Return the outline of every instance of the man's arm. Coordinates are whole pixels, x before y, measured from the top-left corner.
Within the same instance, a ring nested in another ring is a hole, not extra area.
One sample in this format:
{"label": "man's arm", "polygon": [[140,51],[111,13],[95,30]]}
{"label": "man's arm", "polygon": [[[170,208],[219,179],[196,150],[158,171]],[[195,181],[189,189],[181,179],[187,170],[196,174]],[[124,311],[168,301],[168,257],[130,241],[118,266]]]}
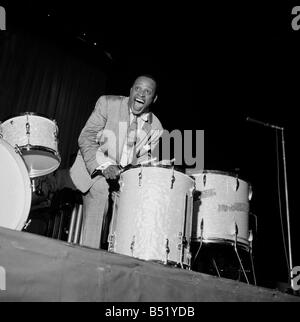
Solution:
{"label": "man's arm", "polygon": [[[96,157],[96,153],[103,153],[99,149],[99,145],[97,141],[97,137],[98,133],[102,131],[105,127],[107,119],[107,114],[108,104],[106,96],[101,96],[98,100],[95,106],[94,110],[90,116],[81,132],[78,140],[79,148],[84,160],[87,170],[91,175],[95,169],[102,165],[97,162]],[[108,158],[103,155],[103,159],[106,162],[113,162]]]}

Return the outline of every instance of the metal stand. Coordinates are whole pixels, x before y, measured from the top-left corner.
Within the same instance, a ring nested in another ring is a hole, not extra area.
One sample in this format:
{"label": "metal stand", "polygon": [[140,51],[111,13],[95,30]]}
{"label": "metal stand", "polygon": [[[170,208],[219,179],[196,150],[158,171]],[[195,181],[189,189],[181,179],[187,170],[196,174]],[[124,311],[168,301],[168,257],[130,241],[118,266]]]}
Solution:
{"label": "metal stand", "polygon": [[288,239],[289,265],[289,283],[293,289],[292,280],[293,282],[293,272],[292,253],[291,240],[290,225],[289,204],[288,192],[287,181],[286,160],[285,144],[284,133],[284,129],[285,128],[274,125],[266,123],[247,117],[247,119],[245,120],[265,126],[273,128],[281,131],[282,145],[283,160],[284,176],[285,188],[286,210],[288,238]]}
{"label": "metal stand", "polygon": [[[250,284],[246,271],[242,262],[242,260],[238,250],[238,244],[237,240],[238,232],[238,228],[236,224],[235,225],[235,238],[234,242],[230,242],[231,246],[233,246],[234,252],[237,257],[239,263],[239,267],[242,272],[247,284]],[[253,259],[252,252],[252,244],[253,238],[252,231],[250,231],[249,238],[249,247],[246,247],[247,250],[250,258],[251,265],[251,269],[253,276],[253,281],[254,285],[258,285],[256,283],[256,278]],[[195,262],[205,241],[203,237],[203,222],[201,222],[200,229],[201,234],[198,240],[199,240],[200,244],[198,248],[197,252],[194,258]],[[223,277],[222,276],[220,272],[222,271],[218,268],[218,266],[214,257],[212,257],[212,260],[213,266],[218,276],[219,277]],[[215,243],[218,244],[222,244],[221,242],[219,243]]]}
{"label": "metal stand", "polygon": [[282,142],[283,160],[284,174],[285,188],[286,208],[287,223],[288,237],[289,257],[289,282],[292,288],[293,273],[292,254],[291,241],[290,224],[289,205],[288,192],[287,181],[286,162],[285,146],[284,133],[284,128],[281,128]]}
{"label": "metal stand", "polygon": [[68,239],[67,241],[70,243],[77,244],[79,244],[80,240],[81,231],[82,223],[82,204],[75,204],[73,209],[72,211],[71,220],[69,228]]}

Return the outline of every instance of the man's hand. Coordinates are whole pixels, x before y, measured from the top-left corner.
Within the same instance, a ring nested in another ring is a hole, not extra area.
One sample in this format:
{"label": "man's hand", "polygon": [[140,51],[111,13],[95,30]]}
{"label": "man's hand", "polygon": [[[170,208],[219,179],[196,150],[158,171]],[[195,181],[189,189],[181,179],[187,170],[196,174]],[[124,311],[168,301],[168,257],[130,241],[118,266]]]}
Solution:
{"label": "man's hand", "polygon": [[116,179],[120,174],[120,170],[118,166],[114,165],[112,165],[108,166],[106,169],[105,168],[102,172],[105,178],[108,179]]}

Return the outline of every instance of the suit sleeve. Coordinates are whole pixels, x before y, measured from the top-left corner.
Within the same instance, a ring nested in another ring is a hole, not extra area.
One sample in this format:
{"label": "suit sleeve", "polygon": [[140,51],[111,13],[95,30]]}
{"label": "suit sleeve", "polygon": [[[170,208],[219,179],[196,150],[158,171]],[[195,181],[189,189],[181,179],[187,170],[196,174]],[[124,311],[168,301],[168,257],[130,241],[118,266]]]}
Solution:
{"label": "suit sleeve", "polygon": [[97,141],[97,137],[99,134],[105,127],[107,121],[107,117],[108,103],[106,96],[101,96],[98,100],[95,106],[94,110],[87,121],[79,136],[78,142],[80,151],[82,155],[87,169],[90,174],[98,167],[102,164],[97,161],[96,156],[97,153],[103,154],[103,163],[109,161],[109,158],[105,157],[103,153],[100,151],[98,142]]}

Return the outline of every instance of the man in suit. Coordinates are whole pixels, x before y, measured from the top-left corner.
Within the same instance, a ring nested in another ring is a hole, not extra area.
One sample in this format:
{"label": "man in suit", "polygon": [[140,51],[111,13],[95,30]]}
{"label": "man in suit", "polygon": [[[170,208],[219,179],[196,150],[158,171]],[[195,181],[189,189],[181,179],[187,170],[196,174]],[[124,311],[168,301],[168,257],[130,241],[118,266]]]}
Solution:
{"label": "man in suit", "polygon": [[[74,163],[70,170],[72,180],[77,188],[83,193],[83,222],[81,240],[82,245],[96,248],[100,247],[102,224],[108,208],[109,184],[111,180],[117,179],[120,173],[120,166],[125,166],[129,164],[137,164],[151,159],[151,153],[163,132],[162,125],[158,119],[150,110],[151,106],[157,99],[157,82],[151,75],[141,75],[135,81],[131,88],[129,97],[119,96],[101,96],[97,102],[94,110],[82,130],[78,140],[79,146],[78,154]],[[96,170],[101,170],[103,174],[93,177]]]}

